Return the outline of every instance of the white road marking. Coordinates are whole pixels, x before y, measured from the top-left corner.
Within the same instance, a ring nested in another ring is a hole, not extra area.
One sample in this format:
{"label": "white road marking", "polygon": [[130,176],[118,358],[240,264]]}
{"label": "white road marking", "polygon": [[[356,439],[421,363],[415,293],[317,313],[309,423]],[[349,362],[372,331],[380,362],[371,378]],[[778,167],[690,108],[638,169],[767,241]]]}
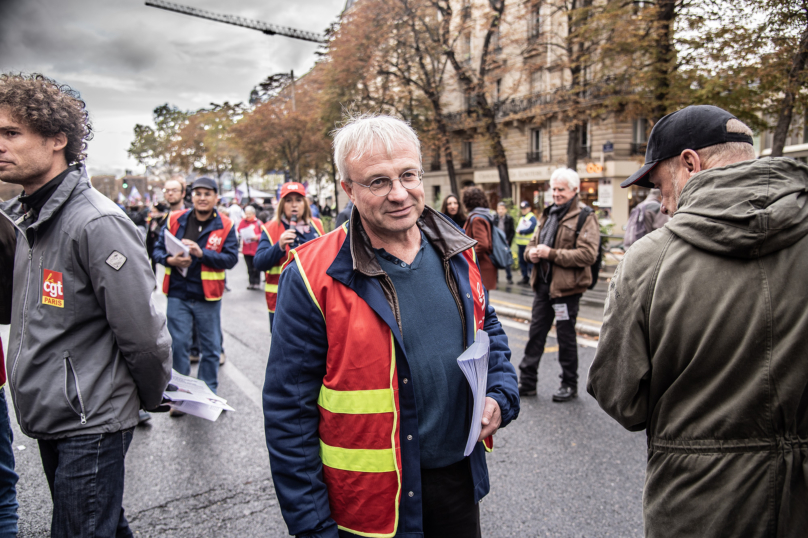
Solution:
{"label": "white road marking", "polygon": [[[517,329],[527,331],[529,330],[529,323],[523,323],[504,318],[498,318],[499,321],[503,326]],[[598,341],[581,337],[577,337],[578,344],[585,347],[597,348]],[[555,331],[553,328],[548,335],[555,337]]]}
{"label": "white road marking", "polygon": [[232,362],[229,361],[220,368],[220,372],[223,372],[230,380],[234,382],[237,386],[259,409],[263,409],[262,402],[262,390],[252,383],[248,377],[236,367]]}

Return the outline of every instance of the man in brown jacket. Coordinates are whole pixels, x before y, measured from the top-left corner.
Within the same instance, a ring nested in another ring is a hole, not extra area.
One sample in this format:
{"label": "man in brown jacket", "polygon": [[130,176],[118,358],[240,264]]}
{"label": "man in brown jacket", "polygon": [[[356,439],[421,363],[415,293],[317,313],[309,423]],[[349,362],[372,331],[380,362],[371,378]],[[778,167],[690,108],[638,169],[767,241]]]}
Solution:
{"label": "man in brown jacket", "polygon": [[[561,386],[551,399],[556,402],[565,402],[577,396],[578,365],[577,344],[575,327],[580,297],[593,281],[590,267],[596,260],[600,241],[599,226],[593,211],[579,202],[578,191],[581,179],[574,170],[563,168],[555,171],[550,178],[554,204],[544,210],[533,236],[525,252],[525,260],[534,264],[529,282],[535,292],[529,338],[520,367],[520,395],[535,396],[539,363],[543,353],[547,335],[555,317],[559,354],[559,362],[562,368]],[[579,234],[576,228],[581,210],[588,212]]]}
{"label": "man in brown jacket", "polygon": [[645,537],[804,537],[808,531],[808,287],[804,274],[808,261],[808,166],[788,158],[755,159],[751,130],[727,112],[712,106],[691,106],[660,119],[649,136],[645,166],[623,184],[654,185],[661,189],[663,210],[674,216],[666,225],[637,241],[627,252],[610,283],[599,344],[586,387],[608,414],[629,431],[647,432],[647,467],[643,500]]}

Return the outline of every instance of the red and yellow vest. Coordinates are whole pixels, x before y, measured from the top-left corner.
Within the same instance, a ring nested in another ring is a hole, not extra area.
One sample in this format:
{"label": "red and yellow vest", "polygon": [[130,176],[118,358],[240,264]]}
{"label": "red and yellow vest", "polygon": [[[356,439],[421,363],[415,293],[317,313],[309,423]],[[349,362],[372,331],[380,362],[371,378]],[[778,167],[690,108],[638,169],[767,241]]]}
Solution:
{"label": "red and yellow vest", "polygon": [[[398,526],[400,500],[402,489],[402,468],[400,438],[400,415],[395,338],[390,328],[356,292],[326,274],[346,238],[346,226],[342,226],[323,237],[295,249],[291,254],[314,302],[325,320],[328,345],[326,372],[318,399],[320,451],[332,518],[341,529],[363,536],[383,538],[394,536]],[[471,289],[476,290],[475,282],[482,284],[473,248],[463,253],[469,263]],[[475,295],[474,304],[475,327],[484,325],[484,297],[480,302]]]}
{"label": "red and yellow vest", "polygon": [[[203,291],[207,301],[220,301],[224,293],[225,282],[225,270],[212,268],[202,264],[201,269],[201,276]],[[204,249],[221,252],[228,235],[232,227],[232,221],[219,212],[218,216],[222,219],[223,228],[211,231]],[[176,236],[180,225],[178,219],[190,210],[186,209],[170,213],[167,222],[167,229]],[[172,267],[166,266],[162,292],[168,295]]]}
{"label": "red and yellow vest", "polygon": [[[278,263],[265,273],[265,290],[266,300],[269,312],[274,313],[276,308],[278,284],[283,267],[291,260],[290,248],[287,244],[286,251],[286,256],[282,257]],[[275,244],[286,229],[280,221],[273,219],[262,227],[268,238],[271,246]],[[319,236],[324,236],[324,229],[320,220],[312,217],[310,222]]]}

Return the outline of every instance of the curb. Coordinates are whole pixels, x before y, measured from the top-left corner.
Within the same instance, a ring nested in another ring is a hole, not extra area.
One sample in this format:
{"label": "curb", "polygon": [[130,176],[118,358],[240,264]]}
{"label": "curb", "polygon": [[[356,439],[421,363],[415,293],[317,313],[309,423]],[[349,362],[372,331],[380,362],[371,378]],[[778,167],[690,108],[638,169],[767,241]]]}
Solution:
{"label": "curb", "polygon": [[[497,314],[530,322],[532,318],[531,312],[525,309],[520,309],[503,306],[493,306]],[[599,337],[600,333],[600,327],[592,324],[579,322],[576,325],[576,332],[588,336]]]}

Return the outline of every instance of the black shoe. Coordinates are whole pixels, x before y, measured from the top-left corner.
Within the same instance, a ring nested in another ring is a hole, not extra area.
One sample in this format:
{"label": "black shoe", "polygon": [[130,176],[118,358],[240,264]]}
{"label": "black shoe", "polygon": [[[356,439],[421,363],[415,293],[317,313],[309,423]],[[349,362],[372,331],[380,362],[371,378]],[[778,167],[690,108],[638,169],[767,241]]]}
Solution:
{"label": "black shoe", "polygon": [[519,281],[520,286],[521,285],[525,285],[525,286],[529,285],[529,278],[524,278]]}
{"label": "black shoe", "polygon": [[553,402],[565,402],[577,397],[577,389],[562,385],[558,390],[552,397]]}
{"label": "black shoe", "polygon": [[519,395],[522,396],[534,396],[538,393],[537,392],[536,388],[529,388],[525,386],[521,385],[519,387]]}

